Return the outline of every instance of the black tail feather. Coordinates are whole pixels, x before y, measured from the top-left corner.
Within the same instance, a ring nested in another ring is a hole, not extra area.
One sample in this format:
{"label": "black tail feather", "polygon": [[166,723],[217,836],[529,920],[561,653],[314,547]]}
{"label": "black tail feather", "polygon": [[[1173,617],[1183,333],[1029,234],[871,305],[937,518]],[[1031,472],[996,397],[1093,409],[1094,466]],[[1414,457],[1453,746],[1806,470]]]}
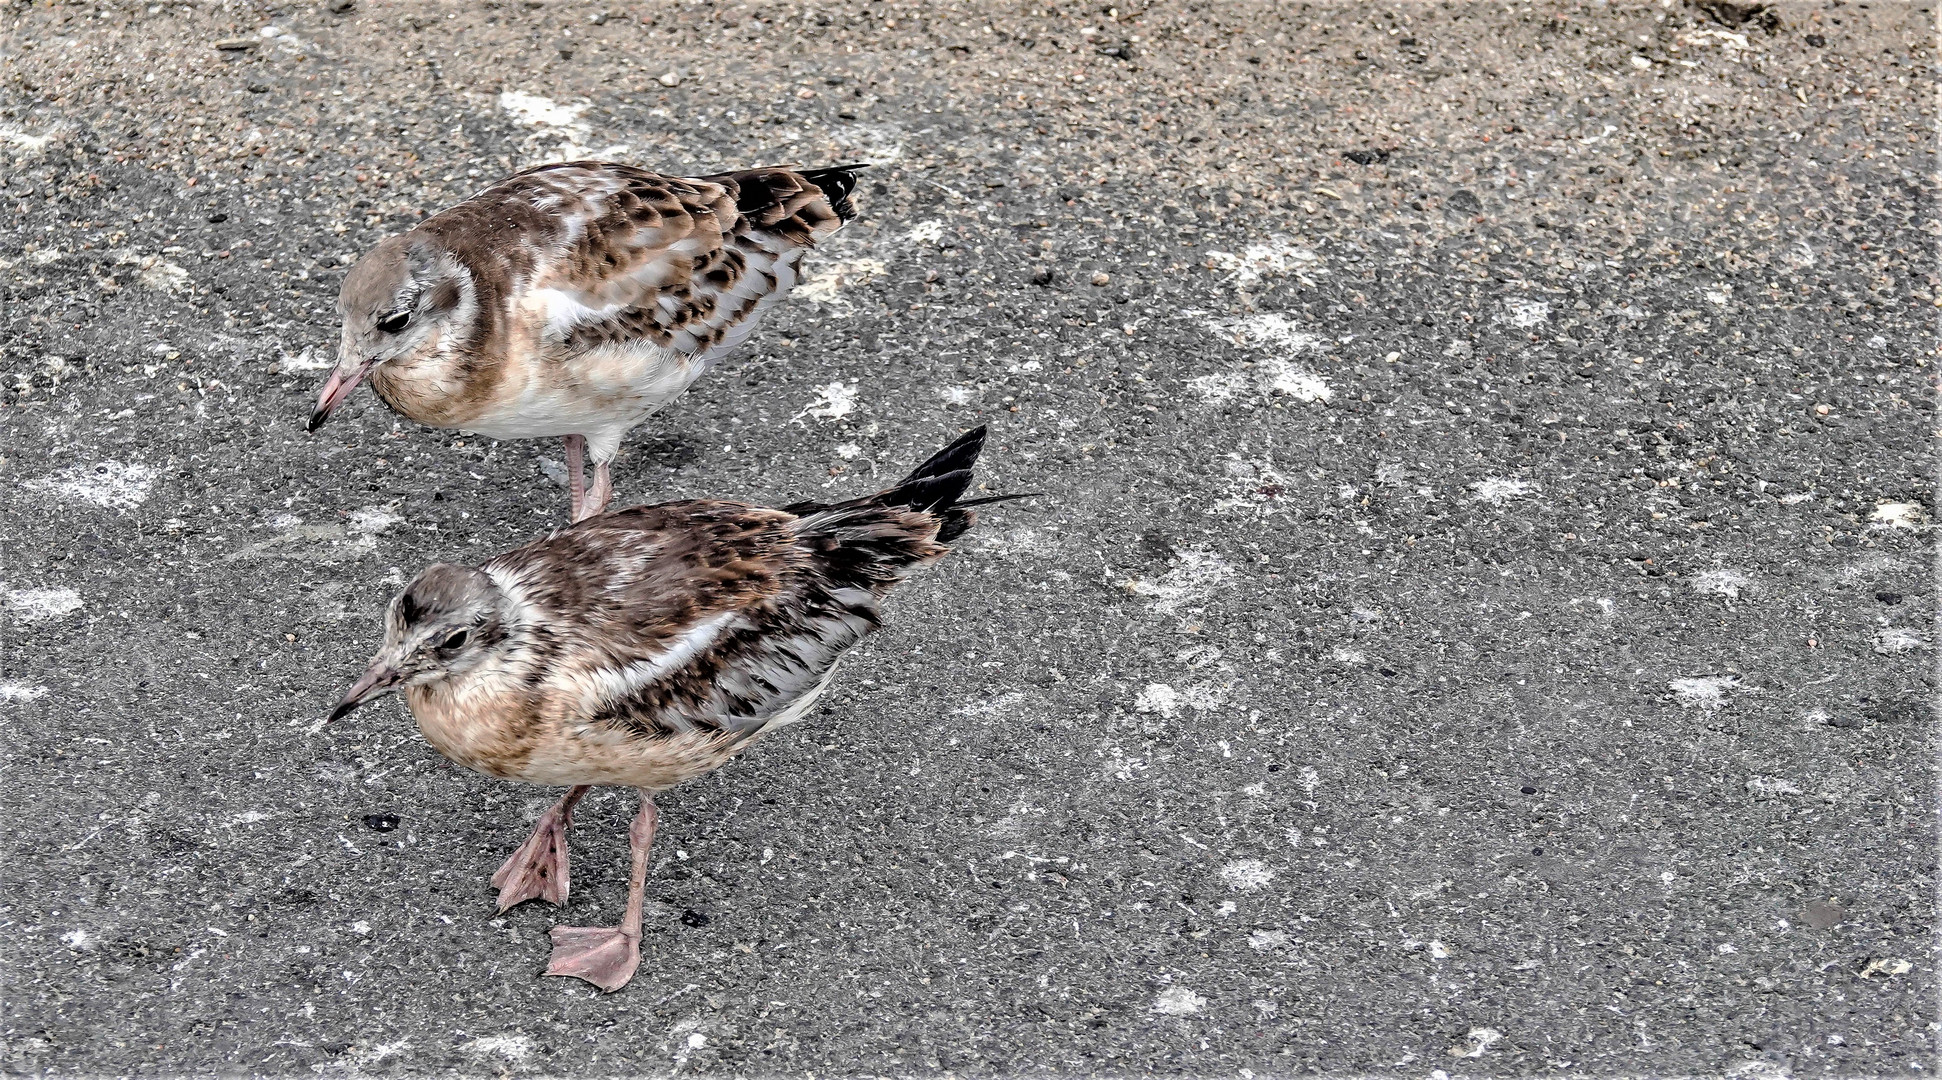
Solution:
{"label": "black tail feather", "polygon": [[871,166],[866,163],[854,163],[817,169],[799,171],[799,175],[822,190],[831,207],[842,221],[847,222],[858,216],[856,208],[850,197],[856,186],[856,173]]}
{"label": "black tail feather", "polygon": [[933,455],[892,488],[867,497],[833,505],[804,502],[783,507],[783,511],[805,517],[847,509],[904,508],[929,514],[940,520],[936,540],[947,543],[966,532],[976,522],[974,507],[1033,497],[1041,493],[999,495],[967,500],[961,498],[973,483],[973,471],[987,436],[987,427],[978,426]]}

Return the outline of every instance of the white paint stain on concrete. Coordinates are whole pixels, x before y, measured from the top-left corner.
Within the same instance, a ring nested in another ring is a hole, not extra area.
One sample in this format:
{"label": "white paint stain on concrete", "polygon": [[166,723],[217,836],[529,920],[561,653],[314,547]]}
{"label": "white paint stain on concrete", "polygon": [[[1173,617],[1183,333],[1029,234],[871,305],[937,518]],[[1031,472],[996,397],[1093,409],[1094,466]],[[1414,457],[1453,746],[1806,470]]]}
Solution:
{"label": "white paint stain on concrete", "polygon": [[1134,594],[1149,598],[1150,606],[1159,613],[1172,615],[1201,609],[1192,606],[1207,598],[1215,589],[1231,580],[1235,573],[1232,566],[1211,551],[1197,549],[1176,553],[1171,568],[1154,581],[1135,579],[1124,583],[1123,587]]}
{"label": "white paint stain on concrete", "polygon": [[1500,506],[1512,499],[1527,496],[1536,491],[1536,485],[1524,480],[1500,477],[1489,477],[1469,485],[1475,500],[1496,506]]}
{"label": "white paint stain on concrete", "polygon": [[1715,569],[1702,572],[1694,576],[1689,583],[1692,590],[1702,595],[1715,595],[1738,600],[1742,590],[1748,586],[1749,582],[1745,576],[1734,571],[1722,569]]}
{"label": "white paint stain on concrete", "polygon": [[9,589],[0,595],[10,616],[16,621],[26,623],[56,618],[83,608],[83,600],[75,590],[64,588]]}
{"label": "white paint stain on concrete", "polygon": [[1698,676],[1675,679],[1668,682],[1668,689],[1673,693],[1675,701],[1684,708],[1717,709],[1724,704],[1728,693],[1744,689],[1739,676]]}
{"label": "white paint stain on concrete", "polygon": [[857,399],[856,383],[833,382],[817,389],[818,398],[793,417],[791,421],[800,421],[805,417],[814,417],[825,420],[837,420],[847,416],[854,411]]}
{"label": "white paint stain on concrete", "polygon": [[1152,1007],[1152,1011],[1166,1015],[1179,1016],[1188,1016],[1199,1012],[1207,1005],[1207,999],[1182,986],[1171,986],[1164,989],[1158,994]]}
{"label": "white paint stain on concrete", "polygon": [[116,510],[131,510],[145,502],[150,494],[156,473],[152,467],[137,463],[106,461],[89,466],[72,467],[50,476],[24,481],[23,486],[31,490],[46,491],[65,499]]}
{"label": "white paint stain on concrete", "polygon": [[1260,860],[1252,859],[1239,859],[1225,864],[1219,871],[1221,879],[1231,887],[1241,891],[1257,891],[1267,886],[1277,873]]}
{"label": "white paint stain on concrete", "polygon": [[38,700],[48,693],[44,686],[8,681],[0,683],[0,703],[13,704],[24,704]]}

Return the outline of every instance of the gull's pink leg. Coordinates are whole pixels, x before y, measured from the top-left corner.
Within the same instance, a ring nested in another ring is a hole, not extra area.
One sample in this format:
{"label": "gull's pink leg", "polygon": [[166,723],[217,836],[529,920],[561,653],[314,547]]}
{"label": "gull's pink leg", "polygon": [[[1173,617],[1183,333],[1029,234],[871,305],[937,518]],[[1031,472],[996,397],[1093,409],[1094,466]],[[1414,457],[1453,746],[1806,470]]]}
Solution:
{"label": "gull's pink leg", "polygon": [[611,473],[611,462],[596,462],[592,486],[587,498],[583,516],[590,517],[604,512],[611,501],[613,493]]}
{"label": "gull's pink leg", "polygon": [[540,818],[528,840],[508,858],[491,879],[493,885],[500,887],[498,909],[501,913],[528,899],[540,898],[557,905],[566,903],[570,885],[567,834],[574,806],[590,789],[588,785],[575,786]]}
{"label": "gull's pink leg", "polygon": [[584,436],[576,434],[565,436],[565,452],[571,502],[571,520],[576,522],[587,516],[582,513],[586,484],[583,464]]}
{"label": "gull's pink leg", "polygon": [[629,829],[632,864],[629,896],[625,915],[619,927],[555,927],[551,932],[553,947],[546,975],[579,977],[610,993],[628,983],[638,966],[645,879],[648,865],[648,853],[656,831],[657,811],[650,792],[642,790],[640,810]]}

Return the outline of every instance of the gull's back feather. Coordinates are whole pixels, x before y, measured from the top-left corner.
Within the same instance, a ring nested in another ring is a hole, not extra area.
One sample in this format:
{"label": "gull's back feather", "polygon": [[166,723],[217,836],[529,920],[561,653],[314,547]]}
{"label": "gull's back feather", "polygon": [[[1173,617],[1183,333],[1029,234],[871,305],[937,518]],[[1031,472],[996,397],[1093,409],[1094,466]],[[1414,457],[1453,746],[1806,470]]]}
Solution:
{"label": "gull's back feather", "polygon": [[979,429],[928,461],[898,486],[868,497],[835,504],[800,504],[779,510],[711,500],[638,507],[596,517],[492,560],[485,569],[514,586],[532,636],[529,668],[550,693],[588,721],[650,740],[710,733],[735,741],[799,718],[825,686],[840,656],[881,625],[879,600],[913,571],[949,553],[939,536],[974,520],[955,503],[968,484],[984,431]]}

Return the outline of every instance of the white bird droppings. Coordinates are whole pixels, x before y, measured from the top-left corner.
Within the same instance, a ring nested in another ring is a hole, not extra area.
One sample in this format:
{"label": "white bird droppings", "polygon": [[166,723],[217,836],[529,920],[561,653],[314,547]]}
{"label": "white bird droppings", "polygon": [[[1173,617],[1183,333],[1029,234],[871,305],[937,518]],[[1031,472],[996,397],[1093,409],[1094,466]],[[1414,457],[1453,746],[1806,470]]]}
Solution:
{"label": "white bird droppings", "polygon": [[1162,990],[1157,996],[1151,1011],[1167,1015],[1185,1016],[1197,1013],[1206,1005],[1208,999],[1194,993],[1186,987],[1174,986]]}
{"label": "white bird droppings", "polygon": [[1927,520],[1919,503],[1907,502],[1886,502],[1877,505],[1870,515],[1871,527],[1895,529],[1917,529]]}
{"label": "white bird droppings", "polygon": [[96,941],[93,935],[83,929],[76,929],[63,934],[61,939],[63,943],[78,951],[90,951],[95,947]]}
{"label": "white bird droppings", "polygon": [[1180,551],[1173,559],[1173,567],[1152,583],[1139,578],[1123,584],[1133,594],[1151,598],[1151,608],[1163,614],[1177,614],[1184,608],[1207,597],[1218,586],[1224,584],[1234,577],[1233,567],[1218,556],[1207,550]]}
{"label": "white bird droppings", "polygon": [[945,229],[943,221],[934,219],[920,223],[911,229],[905,236],[905,241],[909,243],[930,243],[942,239]]}
{"label": "white bird droppings", "polygon": [[402,520],[398,515],[385,508],[372,506],[360,508],[351,512],[348,519],[348,532],[364,536],[371,536],[381,533]]}
{"label": "white bird droppings", "polygon": [[1134,704],[1135,711],[1143,713],[1157,713],[1165,717],[1177,716],[1181,710],[1181,695],[1173,688],[1165,684],[1151,682],[1138,695]]}
{"label": "white bird droppings", "polygon": [[499,104],[517,124],[534,129],[538,138],[558,140],[556,148],[546,156],[548,160],[567,160],[589,156],[585,143],[591,136],[590,126],[582,118],[590,103],[560,104],[548,98],[518,91],[503,91],[498,98]]}
{"label": "white bird droppings", "polygon": [[1873,648],[1875,652],[1890,655],[1908,652],[1921,648],[1925,643],[1924,639],[1917,633],[1908,629],[1899,627],[1890,627],[1876,633],[1873,640]]}
{"label": "white bird droppings", "polygon": [[14,620],[21,622],[33,622],[65,615],[82,608],[84,602],[75,590],[63,588],[7,590],[4,594],[5,605]]}
{"label": "white bird droppings", "polygon": [[0,703],[28,703],[44,697],[48,692],[46,688],[41,686],[14,682],[0,682]]}
{"label": "white bird droppings", "polygon": [[1801,795],[1804,791],[1795,784],[1782,778],[1767,776],[1756,776],[1749,779],[1745,785],[1748,791],[1761,796]]}
{"label": "white bird droppings", "polygon": [[1912,970],[1913,964],[1908,960],[1897,958],[1872,958],[1862,971],[1859,977],[1868,978],[1876,974],[1895,976],[1905,974]]}
{"label": "white bird droppings", "polygon": [[1449,1053],[1453,1056],[1464,1058],[1479,1058],[1491,1047],[1503,1039],[1503,1034],[1495,1029],[1486,1027],[1473,1027],[1466,1035],[1467,1044],[1449,1047]]}
{"label": "white bird droppings", "polygon": [[1221,251],[1210,251],[1207,258],[1209,268],[1227,272],[1241,290],[1251,289],[1268,276],[1294,275],[1306,284],[1313,285],[1312,276],[1328,273],[1320,256],[1311,250],[1300,246],[1292,237],[1285,234],[1272,234],[1265,243],[1248,245],[1239,255]]}
{"label": "white bird droppings", "polygon": [[522,1062],[529,1057],[535,1045],[529,1036],[502,1034],[481,1037],[464,1044],[461,1049],[477,1054],[497,1056],[511,1062]]}
{"label": "white bird droppings", "polygon": [[1505,300],[1502,311],[1497,320],[1521,329],[1529,329],[1547,320],[1550,314],[1550,306],[1548,302],[1519,298]]}
{"label": "white bird droppings", "polygon": [[827,420],[841,419],[854,411],[857,395],[856,385],[834,382],[818,388],[818,398],[791,419],[799,421],[807,415]]}
{"label": "white bird droppings", "polygon": [[1188,390],[1214,405],[1230,400],[1246,389],[1251,378],[1264,394],[1281,394],[1302,402],[1327,402],[1333,397],[1332,387],[1319,375],[1298,366],[1293,358],[1301,354],[1321,351],[1325,344],[1324,338],[1301,327],[1284,314],[1271,313],[1242,318],[1208,320],[1207,327],[1245,347],[1267,353],[1248,370],[1202,375],[1187,381]]}
{"label": "white bird droppings", "polygon": [[1535,485],[1527,481],[1500,477],[1488,477],[1483,480],[1472,483],[1470,487],[1477,501],[1499,506],[1511,499],[1528,495],[1536,490]]}
{"label": "white bird droppings", "polygon": [[25,481],[23,486],[31,490],[48,491],[60,496],[108,509],[129,510],[141,505],[149,496],[156,473],[156,469],[137,463],[106,461],[94,465],[71,468],[50,476]]}
{"label": "white bird droppings", "polygon": [[795,297],[832,305],[839,308],[846,308],[851,304],[843,291],[863,284],[886,273],[887,265],[883,259],[859,258],[850,260],[825,264],[792,290]]}
{"label": "white bird droppings", "polygon": [[1733,571],[1721,569],[1716,569],[1703,572],[1694,576],[1689,585],[1695,592],[1705,595],[1718,595],[1733,599],[1739,598],[1742,589],[1748,585],[1748,579],[1743,575]]}
{"label": "white bird droppings", "polygon": [[563,128],[579,124],[588,103],[561,105],[547,98],[519,91],[508,90],[501,93],[498,100],[500,105],[516,122],[526,126],[554,128]]}
{"label": "white bird droppings", "polygon": [[1680,707],[1691,708],[1715,709],[1723,706],[1727,692],[1743,689],[1739,676],[1703,676],[1674,679],[1667,684]]}
{"label": "white bird droppings", "polygon": [[1137,696],[1134,704],[1135,712],[1157,714],[1166,718],[1177,717],[1185,707],[1197,711],[1206,711],[1217,707],[1226,695],[1220,688],[1208,686],[1193,686],[1181,691],[1162,683],[1149,683]]}
{"label": "white bird droppings", "polygon": [[1251,932],[1248,939],[1249,947],[1255,951],[1264,952],[1286,946],[1290,941],[1290,935],[1287,931],[1278,929],[1262,929]]}
{"label": "white bird droppings", "polygon": [[1257,891],[1267,886],[1276,873],[1260,860],[1252,859],[1242,859],[1229,862],[1220,869],[1219,873],[1222,880],[1232,887],[1242,891]]}

